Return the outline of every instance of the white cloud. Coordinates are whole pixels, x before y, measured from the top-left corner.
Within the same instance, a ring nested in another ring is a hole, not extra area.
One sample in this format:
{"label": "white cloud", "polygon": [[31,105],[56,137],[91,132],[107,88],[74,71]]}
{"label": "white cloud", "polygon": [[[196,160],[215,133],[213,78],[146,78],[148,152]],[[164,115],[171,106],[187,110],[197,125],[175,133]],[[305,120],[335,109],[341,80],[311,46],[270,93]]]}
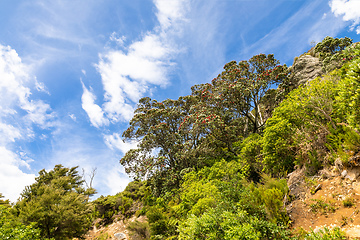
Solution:
{"label": "white cloud", "polygon": [[6,197],[4,198],[9,199],[13,202],[17,200],[25,186],[30,185],[35,182],[35,174],[27,174],[20,170],[20,166],[28,165],[24,161],[19,158],[19,156],[10,151],[3,146],[0,146],[0,185],[1,193]]}
{"label": "white cloud", "polygon": [[[179,51],[171,39],[175,33],[174,29],[180,29],[181,23],[185,21],[188,0],[175,0],[171,1],[155,0],[157,11],[156,15],[160,24],[151,31],[146,33],[141,40],[134,42],[123,51],[112,49],[101,55],[99,62],[96,66],[98,72],[100,73],[104,90],[104,102],[101,107],[102,113],[99,106],[92,105],[97,114],[89,115],[91,111],[87,111],[93,125],[98,127],[102,125],[104,116],[113,123],[121,121],[129,121],[133,115],[135,105],[139,99],[147,93],[151,93],[156,86],[164,87],[169,84],[168,75],[174,65],[171,61],[172,57]],[[119,38],[115,32],[111,34],[110,39],[122,46],[126,38],[120,36]],[[85,94],[89,95],[88,90]]]}
{"label": "white cloud", "polygon": [[354,30],[357,26],[356,30],[357,34],[360,34],[360,26],[358,26],[360,23],[360,1],[358,0],[331,0],[329,4],[330,4],[331,9],[335,16],[342,16],[343,21],[352,21],[353,23],[350,29],[350,30]]}
{"label": "white cloud", "polygon": [[70,1],[65,4],[63,1],[54,1],[36,0],[31,3],[26,2],[22,4],[22,8],[35,8],[39,14],[34,15],[22,23],[23,27],[28,27],[28,30],[32,32],[32,37],[36,37],[41,36],[42,38],[53,39],[71,43],[84,45],[89,44],[94,44],[88,34],[83,24],[90,19],[89,18],[93,17],[92,9],[95,8],[98,3],[95,1],[87,1],[87,5],[82,2]]}
{"label": "white cloud", "polygon": [[154,0],[155,4],[158,10],[157,17],[160,23],[160,26],[165,30],[166,30],[176,24],[176,22],[186,20],[186,15],[188,8],[188,1],[180,0],[176,0],[171,1],[165,0]]}
{"label": "white cloud", "polygon": [[168,82],[166,75],[167,73],[167,68],[171,65],[164,60],[170,50],[163,46],[158,36],[152,35],[147,35],[142,41],[133,43],[130,47],[127,54],[121,51],[111,51],[106,54],[101,56],[100,62],[97,64],[97,68],[102,77],[102,81],[105,92],[104,101],[104,110],[111,121],[115,122],[122,121],[127,121],[131,119],[134,110],[133,106],[148,90],[151,84],[166,86]]}
{"label": "white cloud", "polygon": [[108,120],[104,118],[104,114],[101,108],[96,104],[95,105],[96,96],[86,88],[82,81],[82,85],[83,89],[82,102],[82,107],[86,112],[88,115],[93,126],[98,127],[100,127],[108,124]]}
{"label": "white cloud", "polygon": [[15,140],[21,138],[21,135],[20,130],[11,125],[0,122],[0,134],[1,138],[0,140],[0,144],[3,145],[7,144],[9,142],[15,142]]}
{"label": "white cloud", "polygon": [[0,191],[10,200],[15,201],[25,186],[31,184],[34,180],[34,174],[29,174],[22,171],[20,167],[25,167],[30,170],[29,159],[23,151],[13,151],[16,141],[33,139],[35,135],[33,128],[34,125],[41,128],[47,128],[53,126],[52,120],[55,115],[52,111],[49,105],[40,100],[32,99],[32,94],[30,86],[32,86],[38,90],[46,90],[45,86],[36,81],[36,77],[30,75],[31,69],[23,63],[15,50],[8,46],[0,45],[0,140]]}
{"label": "white cloud", "polygon": [[68,115],[72,120],[76,122],[77,120],[76,116],[74,114],[70,114],[70,112]]}
{"label": "white cloud", "polygon": [[125,174],[123,170],[123,168],[118,165],[117,166],[110,170],[108,172],[106,176],[106,182],[105,184],[109,187],[111,196],[112,195],[114,195],[118,193],[123,191],[131,180]]}
{"label": "white cloud", "polygon": [[46,121],[53,118],[53,114],[50,113],[51,109],[49,105],[39,100],[34,100],[30,99],[31,91],[27,85],[31,85],[30,82],[35,82],[35,86],[37,82],[35,77],[31,78],[28,73],[30,70],[21,60],[15,50],[8,46],[4,46],[0,45],[0,101],[1,109],[0,116],[4,117],[9,116],[10,112],[12,116],[18,112],[13,107],[19,107],[28,113],[23,117],[31,122],[28,124],[39,124],[44,126]]}
{"label": "white cloud", "polygon": [[50,95],[50,94],[44,83],[40,82],[35,78],[35,87],[37,91],[46,93],[46,94]]}
{"label": "white cloud", "polygon": [[120,38],[116,32],[113,32],[110,36],[110,41],[116,42],[115,43],[119,46],[123,46],[126,39],[126,37],[124,36],[120,36]]}
{"label": "white cloud", "polygon": [[124,142],[121,138],[121,136],[117,133],[115,133],[111,135],[106,135],[104,136],[105,142],[108,146],[109,148],[113,149],[115,148],[119,150],[124,154],[131,149],[136,149],[138,144],[138,142],[136,141],[128,142]]}

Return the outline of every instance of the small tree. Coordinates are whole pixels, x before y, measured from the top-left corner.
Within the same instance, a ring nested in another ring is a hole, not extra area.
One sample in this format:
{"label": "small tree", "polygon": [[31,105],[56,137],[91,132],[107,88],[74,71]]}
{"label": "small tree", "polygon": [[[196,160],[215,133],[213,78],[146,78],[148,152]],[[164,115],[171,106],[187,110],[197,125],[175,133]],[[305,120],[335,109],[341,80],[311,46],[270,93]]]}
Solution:
{"label": "small tree", "polygon": [[87,231],[91,224],[91,216],[92,210],[89,203],[89,196],[95,193],[94,188],[86,189],[83,186],[84,180],[79,175],[76,167],[70,168],[66,168],[61,165],[56,165],[54,169],[48,172],[44,170],[40,171],[35,183],[25,188],[21,195],[21,200],[14,206],[18,213],[19,217],[25,224],[29,224],[35,222],[35,227],[40,228],[42,238],[47,238],[62,239],[66,238],[81,237]]}
{"label": "small tree", "polygon": [[351,45],[353,40],[352,39],[347,37],[343,38],[333,38],[328,36],[324,38],[322,42],[318,43],[315,48],[315,52],[323,62],[323,70],[326,72],[330,72],[335,69],[341,67],[346,57],[343,53],[346,47],[350,46]]}

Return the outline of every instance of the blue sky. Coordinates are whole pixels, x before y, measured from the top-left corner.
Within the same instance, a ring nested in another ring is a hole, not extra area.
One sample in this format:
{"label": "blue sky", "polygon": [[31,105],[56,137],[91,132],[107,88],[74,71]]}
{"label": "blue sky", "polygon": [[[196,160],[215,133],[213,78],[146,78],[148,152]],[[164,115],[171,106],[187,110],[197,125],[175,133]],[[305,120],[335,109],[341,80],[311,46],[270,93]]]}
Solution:
{"label": "blue sky", "polygon": [[78,166],[89,174],[93,168],[98,168],[93,184],[101,195],[114,194],[123,190],[130,180],[119,163],[119,159],[128,149],[135,147],[135,143],[123,143],[120,136],[131,118],[138,99],[147,96],[160,100],[190,94],[190,87],[196,84],[208,82],[220,72],[224,64],[232,60],[245,60],[258,53],[272,53],[283,63],[291,65],[294,57],[304,53],[316,42],[321,41],[325,36],[340,37],[348,36],[360,42],[360,0],[199,0],[102,0],[53,0],[21,0],[15,1],[5,0],[0,2],[0,193],[15,202],[24,187],[33,183],[38,171],[44,168],[50,170],[58,163],[68,167]]}

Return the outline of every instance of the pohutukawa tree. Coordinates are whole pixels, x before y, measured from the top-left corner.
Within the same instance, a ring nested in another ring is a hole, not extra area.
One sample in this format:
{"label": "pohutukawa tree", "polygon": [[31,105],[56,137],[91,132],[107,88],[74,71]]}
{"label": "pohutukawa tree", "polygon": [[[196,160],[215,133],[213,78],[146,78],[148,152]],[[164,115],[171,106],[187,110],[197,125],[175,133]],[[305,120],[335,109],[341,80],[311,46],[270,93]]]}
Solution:
{"label": "pohutukawa tree", "polygon": [[[140,99],[139,103],[129,127],[122,135],[125,141],[139,140],[138,148],[129,150],[120,161],[127,173],[138,179],[153,177],[157,178],[157,181],[166,181],[168,185],[178,186],[180,175],[180,171],[184,169],[204,165],[198,158],[202,152],[206,151],[206,148],[202,142],[204,133],[202,128],[196,128],[192,127],[193,117],[191,114],[192,108],[197,100],[194,96],[181,97],[177,100],[172,100],[168,99],[162,102],[158,102],[147,97]],[[167,172],[167,179],[161,174]]]}
{"label": "pohutukawa tree", "polygon": [[214,96],[218,101],[218,107],[224,109],[232,114],[234,119],[245,117],[249,124],[249,131],[256,133],[264,125],[266,120],[263,116],[260,102],[270,88],[275,86],[287,79],[287,69],[286,65],[279,65],[279,61],[274,58],[273,54],[266,55],[264,54],[259,54],[249,59],[249,61],[241,61],[237,64],[235,60],[230,62],[224,66],[224,71],[215,78],[212,82],[212,91]]}
{"label": "pohutukawa tree", "polygon": [[175,100],[167,100],[160,102],[146,98],[140,99],[137,109],[128,129],[123,134],[124,141],[135,140],[139,141],[138,148],[128,151],[120,161],[125,168],[126,172],[137,178],[155,177],[160,182],[176,186],[179,182],[180,172],[185,169],[205,166],[208,159],[216,155],[216,150],[225,148],[235,156],[236,152],[232,148],[233,143],[252,133],[259,132],[266,120],[263,116],[260,102],[270,88],[284,81],[287,77],[287,65],[278,65],[279,63],[272,54],[268,55],[261,54],[253,57],[248,61],[242,61],[237,64],[235,61],[226,64],[222,73],[210,83],[197,85],[192,88],[192,94]]}
{"label": "pohutukawa tree", "polygon": [[233,143],[247,136],[251,133],[258,133],[265,123],[266,118],[263,114],[264,111],[262,102],[269,89],[283,83],[286,85],[288,78],[288,69],[286,65],[279,65],[279,61],[275,59],[273,55],[260,54],[253,57],[248,61],[241,61],[238,63],[235,61],[231,61],[224,66],[224,71],[212,80],[212,84],[208,83],[194,86],[192,89],[193,95],[198,96],[199,101],[194,108],[197,108],[197,118],[200,118],[200,122],[206,123],[210,135],[225,147],[230,152],[236,155],[235,151],[232,148]]}

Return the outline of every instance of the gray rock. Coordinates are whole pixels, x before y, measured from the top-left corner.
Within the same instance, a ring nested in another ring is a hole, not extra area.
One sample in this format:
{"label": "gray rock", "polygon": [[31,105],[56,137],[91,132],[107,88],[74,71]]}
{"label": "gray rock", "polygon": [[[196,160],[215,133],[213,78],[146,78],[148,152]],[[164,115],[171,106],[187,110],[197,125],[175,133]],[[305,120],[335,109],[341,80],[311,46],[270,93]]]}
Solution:
{"label": "gray rock", "polygon": [[344,178],[347,176],[347,170],[343,170],[341,173],[341,177]]}
{"label": "gray rock", "polygon": [[115,239],[122,240],[126,240],[127,239],[125,234],[123,233],[115,233],[114,235]]}
{"label": "gray rock", "polygon": [[352,167],[354,168],[347,169],[347,173],[346,178],[352,181],[354,181],[359,177],[360,173],[360,167]]}
{"label": "gray rock", "polygon": [[314,79],[319,76],[323,75],[324,73],[322,69],[322,64],[319,58],[311,56],[312,55],[302,55],[294,62],[293,66],[291,66],[290,70],[291,72],[290,77],[290,81],[297,86],[304,84]]}

